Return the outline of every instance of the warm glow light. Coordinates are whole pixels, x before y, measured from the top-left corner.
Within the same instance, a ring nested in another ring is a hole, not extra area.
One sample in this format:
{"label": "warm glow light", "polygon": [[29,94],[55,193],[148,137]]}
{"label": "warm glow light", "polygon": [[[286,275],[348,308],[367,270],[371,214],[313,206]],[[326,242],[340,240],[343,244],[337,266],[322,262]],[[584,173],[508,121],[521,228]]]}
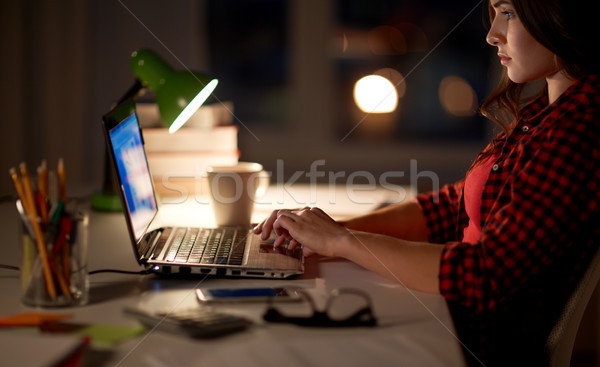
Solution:
{"label": "warm glow light", "polygon": [[466,80],[457,76],[447,76],[441,81],[438,92],[441,105],[449,114],[459,117],[467,117],[475,114],[478,103],[475,92]]}
{"label": "warm glow light", "polygon": [[402,32],[396,28],[391,26],[379,26],[368,32],[368,40],[369,46],[372,52],[377,55],[397,55],[406,53],[407,49],[407,42]]}
{"label": "warm glow light", "polygon": [[188,105],[177,117],[173,122],[169,128],[169,133],[174,133],[186,123],[189,119],[202,105],[211,94],[216,87],[218,83],[218,79],[213,79],[196,95]]}
{"label": "warm glow light", "polygon": [[386,78],[378,75],[369,75],[362,78],[355,84],[354,91],[354,96],[355,102],[360,109],[367,113],[387,113],[392,112],[396,109],[398,101],[398,94],[392,82]]}
{"label": "warm glow light", "polygon": [[383,77],[389,80],[393,84],[396,89],[399,99],[403,98],[406,91],[406,82],[403,75],[395,69],[391,68],[384,68],[376,71],[373,75],[378,75]]}

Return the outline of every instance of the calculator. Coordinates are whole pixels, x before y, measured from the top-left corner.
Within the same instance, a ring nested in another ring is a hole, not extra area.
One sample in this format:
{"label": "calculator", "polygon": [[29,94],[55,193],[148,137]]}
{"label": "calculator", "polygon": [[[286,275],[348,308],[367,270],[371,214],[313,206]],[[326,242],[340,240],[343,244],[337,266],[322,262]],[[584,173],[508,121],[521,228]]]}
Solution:
{"label": "calculator", "polygon": [[217,337],[244,330],[250,326],[252,322],[246,318],[217,311],[209,307],[199,307],[183,309],[157,311],[153,312],[131,307],[126,307],[123,312],[128,316],[136,318],[139,321],[151,331],[156,330],[168,332],[187,336],[195,338],[210,338]]}

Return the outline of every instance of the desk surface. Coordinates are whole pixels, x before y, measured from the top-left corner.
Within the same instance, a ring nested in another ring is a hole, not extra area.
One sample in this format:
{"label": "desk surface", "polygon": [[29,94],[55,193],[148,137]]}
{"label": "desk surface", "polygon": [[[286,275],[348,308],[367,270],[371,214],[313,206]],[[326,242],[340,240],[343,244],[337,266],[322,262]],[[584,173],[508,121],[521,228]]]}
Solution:
{"label": "desk surface", "polygon": [[[308,257],[304,276],[289,280],[253,279],[167,279],[149,275],[144,276],[107,273],[92,275],[90,279],[90,301],[88,305],[74,308],[44,310],[50,312],[74,313],[73,322],[87,324],[135,325],[136,321],[123,315],[124,306],[159,307],[196,307],[194,289],[201,287],[237,286],[292,286],[305,288],[313,295],[318,306],[322,306],[331,290],[342,287],[359,288],[370,295],[380,326],[376,328],[321,329],[284,325],[265,324],[261,319],[265,304],[221,305],[224,311],[242,315],[256,321],[255,325],[246,331],[213,340],[194,340],[181,336],[157,332],[147,333],[108,349],[94,348],[86,360],[86,366],[188,366],[208,365],[231,366],[394,366],[398,365],[423,366],[463,366],[464,362],[447,307],[442,297],[411,291],[345,260]],[[297,186],[292,189],[272,188],[258,205],[254,218],[259,221],[275,207],[319,205],[335,217],[341,217],[371,210],[378,202],[397,198],[398,193],[364,190],[348,195],[346,190],[311,189]],[[91,270],[104,269],[140,270],[133,256],[122,214],[92,212],[90,217],[89,260]],[[212,219],[206,198],[165,198],[161,207],[162,216],[182,224],[192,221],[199,225],[211,225]],[[19,249],[17,244],[18,220],[13,204],[0,205],[0,216],[5,236],[2,260],[4,264],[19,264]],[[33,310],[20,302],[19,272],[0,269],[0,286],[5,295],[0,307],[0,316]]]}

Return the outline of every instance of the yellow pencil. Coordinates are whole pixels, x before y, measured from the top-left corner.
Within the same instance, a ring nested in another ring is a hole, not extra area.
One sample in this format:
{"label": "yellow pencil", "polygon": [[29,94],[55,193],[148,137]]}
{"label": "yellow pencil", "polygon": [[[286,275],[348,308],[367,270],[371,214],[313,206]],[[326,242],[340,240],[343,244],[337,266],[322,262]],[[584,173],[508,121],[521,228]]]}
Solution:
{"label": "yellow pencil", "polygon": [[26,208],[29,204],[26,197],[25,196],[24,190],[20,180],[18,176],[17,170],[13,167],[9,170],[9,175],[10,175],[12,179],[19,198],[24,208]]}
{"label": "yellow pencil", "polygon": [[40,215],[43,223],[48,223],[48,207],[47,200],[48,196],[46,183],[45,182],[45,178],[48,171],[44,172],[44,167],[43,165],[37,168],[38,180],[38,189],[40,197],[39,210],[40,208]]}
{"label": "yellow pencil", "polygon": [[58,162],[58,166],[57,171],[59,183],[59,198],[65,205],[66,203],[66,174],[64,165],[64,161],[61,157]]}
{"label": "yellow pencil", "polygon": [[71,300],[72,298],[69,288],[69,282],[64,277],[58,265],[58,260],[53,256],[51,252],[48,252],[49,259],[49,263],[56,277],[63,295],[66,299]]}
{"label": "yellow pencil", "polygon": [[[28,283],[33,265],[29,260],[33,258],[34,247],[31,236],[24,231],[22,238],[23,244],[23,263],[21,268],[22,276],[22,286],[24,290]],[[9,171],[9,175],[10,175],[15,187],[21,205],[26,215],[28,210],[25,210],[28,204],[26,200],[21,181],[20,180],[16,168],[12,167]],[[23,223],[23,227],[27,224]]]}
{"label": "yellow pencil", "polygon": [[50,296],[53,300],[56,298],[56,290],[48,257],[46,246],[44,242],[44,237],[38,219],[37,212],[33,198],[33,192],[26,163],[21,163],[20,166],[25,198],[27,196],[28,204],[25,209],[30,219],[36,239],[38,250],[42,263],[47,289]]}
{"label": "yellow pencil", "polygon": [[32,188],[28,169],[26,164],[23,161],[19,166],[20,170],[22,183],[24,191],[24,195],[26,198],[25,208],[28,209],[37,219],[37,211],[35,207],[35,200],[33,194],[33,188]]}

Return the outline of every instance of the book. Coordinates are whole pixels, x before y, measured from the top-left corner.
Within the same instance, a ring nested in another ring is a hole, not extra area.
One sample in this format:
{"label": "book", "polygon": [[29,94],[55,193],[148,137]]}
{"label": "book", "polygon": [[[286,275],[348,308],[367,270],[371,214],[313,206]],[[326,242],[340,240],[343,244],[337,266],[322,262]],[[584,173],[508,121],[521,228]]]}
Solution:
{"label": "book", "polygon": [[194,194],[206,192],[206,185],[201,183],[206,175],[206,168],[212,165],[229,166],[237,164],[240,156],[238,148],[238,127],[232,124],[232,116],[233,104],[227,103],[202,107],[181,129],[172,134],[162,125],[156,104],[137,104],[137,109],[140,120],[147,158],[155,189],[160,196],[168,196],[181,195],[183,191]]}
{"label": "book", "polygon": [[208,193],[208,187],[206,182],[206,168],[211,165],[226,166],[237,165],[240,154],[237,149],[232,151],[194,152],[153,152],[147,153],[149,167],[152,176],[155,189],[159,196],[165,197],[170,196],[178,196],[190,194],[198,194],[203,195]]}
{"label": "book", "polygon": [[142,130],[146,152],[150,153],[157,152],[230,152],[238,149],[238,127],[234,125],[225,125],[206,129],[189,127],[183,128],[171,135],[166,128],[143,128]]}
{"label": "book", "polygon": [[238,150],[222,151],[192,152],[147,152],[148,163],[150,171],[153,177],[199,177],[205,175],[206,169],[209,165],[228,166],[237,164],[240,154]]}
{"label": "book", "polygon": [[[222,102],[201,106],[190,118],[182,128],[196,128],[209,129],[213,127],[225,125],[233,125],[234,114],[233,110],[234,108],[233,103],[229,101],[222,101]],[[136,105],[136,111],[142,128],[151,127],[164,128],[165,126],[161,119],[157,105],[155,103],[139,102]]]}

